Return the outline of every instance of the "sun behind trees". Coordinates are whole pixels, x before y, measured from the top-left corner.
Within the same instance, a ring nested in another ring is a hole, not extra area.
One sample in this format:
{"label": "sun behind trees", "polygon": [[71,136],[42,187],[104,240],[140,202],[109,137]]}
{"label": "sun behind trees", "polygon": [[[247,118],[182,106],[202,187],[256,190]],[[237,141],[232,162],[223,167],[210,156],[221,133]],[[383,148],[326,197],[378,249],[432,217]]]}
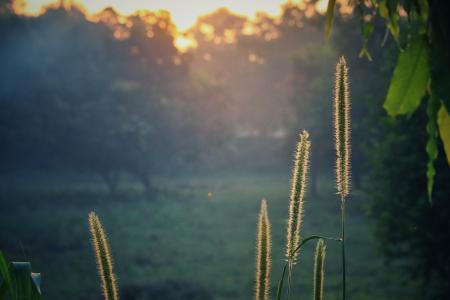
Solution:
{"label": "sun behind trees", "polygon": [[[329,1],[329,17],[317,15],[307,6],[315,1],[286,1],[277,16],[262,12],[251,18],[226,8],[204,14],[182,37],[196,40],[196,48],[178,48],[180,33],[173,22],[174,12],[142,10],[125,16],[112,7],[93,15],[69,1],[60,1],[36,16],[16,14],[13,5],[24,1],[0,0],[0,211],[9,212],[1,217],[0,246],[6,258],[32,259],[45,274],[45,295],[47,299],[88,300],[98,283],[89,263],[73,266],[88,246],[83,218],[92,208],[118,217],[107,223],[130,247],[113,251],[119,262],[129,259],[130,265],[117,267],[118,275],[126,268],[127,276],[120,279],[122,297],[143,297],[153,292],[179,299],[192,292],[202,298],[250,298],[254,276],[250,246],[254,231],[255,200],[267,195],[273,232],[275,269],[280,260],[287,260],[282,293],[310,293],[296,277],[310,270],[310,250],[299,246],[312,230],[336,235],[343,243],[328,242],[327,273],[324,297],[337,298],[341,268],[336,259],[346,260],[345,204],[353,206],[351,213],[357,215],[349,229],[353,242],[350,262],[364,269],[370,280],[353,271],[347,276],[344,262],[342,275],[352,288],[342,289],[346,298],[442,299],[449,294],[450,261],[446,258],[450,247],[441,241],[449,240],[449,166],[449,76],[448,43],[449,0],[352,1],[353,14],[338,14],[340,0]],[[307,190],[290,196],[285,189],[299,129],[306,129],[311,146]],[[199,264],[194,260],[178,252],[195,257],[225,258],[227,254],[240,260],[221,269],[214,264]],[[352,90],[352,144],[350,149],[350,122],[345,77],[347,66],[351,66]],[[200,226],[179,226],[184,231],[174,248],[169,239],[174,228],[187,222]],[[347,58],[339,60],[335,81],[330,68],[342,52]],[[239,229],[231,240],[222,237],[231,225]],[[335,120],[335,146],[331,141],[331,131],[325,120]],[[329,212],[341,204],[341,221]],[[334,109],[329,101],[333,80],[335,84]],[[284,218],[291,220],[288,228],[277,229]],[[337,190],[336,201],[323,201],[325,195],[331,195]],[[357,58],[362,43],[364,55],[374,61]],[[332,164],[336,167],[336,188],[333,183]],[[381,253],[392,266],[381,265]],[[324,23],[329,41],[323,44]],[[374,219],[375,227],[365,218],[369,213]],[[132,239],[140,231],[145,238]],[[382,253],[375,252],[377,239]],[[256,9],[264,5],[247,2]],[[272,297],[277,289],[271,285]],[[284,206],[281,199],[290,198]],[[350,176],[350,155],[353,163]]]}
{"label": "sun behind trees", "polygon": [[[35,18],[14,15],[0,16],[0,32],[9,46],[1,49],[2,55],[0,59],[2,84],[0,94],[3,116],[0,132],[4,145],[0,159],[2,171],[43,169],[62,173],[72,171],[97,175],[105,182],[110,192],[114,195],[124,178],[133,178],[141,183],[148,195],[155,197],[154,176],[173,172],[176,167],[183,166],[189,162],[194,165],[203,161],[205,155],[199,149],[213,148],[221,143],[228,135],[229,128],[222,119],[224,110],[215,105],[210,110],[199,102],[226,103],[229,97],[219,85],[207,80],[198,80],[189,70],[190,56],[182,53],[175,47],[174,42],[176,32],[169,13],[141,11],[129,16],[122,16],[110,8],[94,16],[87,16],[75,6],[55,6],[47,9],[45,13]],[[20,32],[20,42],[15,38],[16,31]],[[25,56],[22,49],[28,49]],[[15,78],[24,78],[20,82]]]}
{"label": "sun behind trees", "polygon": [[[314,21],[324,17],[314,13],[313,4],[298,6],[286,3],[282,8],[283,12],[278,18],[259,12],[254,20],[235,14],[228,9],[221,9],[204,16],[199,16],[197,23],[185,35],[196,39],[197,47],[185,53],[176,47],[177,31],[169,12],[141,10],[130,15],[122,15],[110,7],[92,16],[67,0],[49,7],[37,16],[16,15],[11,11],[2,19],[0,31],[9,47],[2,48],[0,75],[6,88],[0,89],[0,97],[9,100],[1,102],[4,124],[0,129],[0,137],[5,141],[3,153],[0,157],[0,170],[49,170],[59,173],[72,172],[99,176],[112,194],[116,194],[123,182],[131,179],[139,182],[149,195],[156,195],[155,177],[174,174],[176,169],[209,168],[221,165],[249,163],[248,157],[256,154],[243,150],[263,143],[269,146],[265,154],[261,153],[256,168],[265,164],[280,165],[279,161],[295,137],[290,134],[300,127],[295,109],[297,100],[291,99],[290,68],[292,55],[302,47],[304,39],[317,46],[322,40]],[[16,39],[15,33],[20,32],[20,39]],[[240,147],[241,143],[250,147]]]}

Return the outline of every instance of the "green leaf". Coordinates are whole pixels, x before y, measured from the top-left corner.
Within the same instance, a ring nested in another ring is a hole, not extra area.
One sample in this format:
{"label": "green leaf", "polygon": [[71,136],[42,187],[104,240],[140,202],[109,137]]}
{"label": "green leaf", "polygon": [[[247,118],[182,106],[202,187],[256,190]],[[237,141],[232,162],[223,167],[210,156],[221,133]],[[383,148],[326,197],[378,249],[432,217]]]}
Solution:
{"label": "green leaf", "polygon": [[1,251],[0,254],[0,272],[1,276],[0,291],[0,299],[4,299],[4,295],[9,291],[10,295],[14,298],[15,292],[13,288],[11,275],[10,273],[8,264]]}
{"label": "green leaf", "polygon": [[31,279],[31,266],[29,262],[12,262],[11,265],[14,276],[15,285],[18,291],[17,299],[21,300],[25,300],[32,299]]}
{"label": "green leaf", "polygon": [[372,58],[368,49],[368,41],[370,36],[374,30],[374,24],[371,22],[366,22],[364,18],[364,4],[362,1],[358,1],[358,15],[359,15],[361,31],[363,36],[363,45],[361,51],[360,49],[359,57],[365,57],[370,61],[372,61]]}
{"label": "green leaf", "polygon": [[450,10],[450,1],[445,1],[445,4],[443,8],[439,5],[434,5],[430,8],[433,10],[432,15],[436,16],[436,18],[430,18],[429,21],[431,25],[431,34],[430,38],[432,42],[431,45],[430,58],[431,74],[433,86],[433,91],[444,104],[448,112],[450,112],[450,53],[450,19],[447,15],[446,12]]}
{"label": "green leaf", "polygon": [[31,273],[31,264],[28,262],[16,262],[8,263],[0,251],[0,299],[21,300],[41,300],[41,292],[40,287],[41,277],[39,273]]}
{"label": "green leaf", "polygon": [[424,37],[419,37],[410,42],[406,50],[399,55],[398,61],[392,77],[385,102],[383,106],[389,115],[393,116],[413,113],[419,105],[423,96],[424,96],[429,78],[429,63],[427,50],[428,46]]}
{"label": "green leaf", "polygon": [[427,29],[427,25],[429,14],[429,8],[428,1],[426,0],[417,0],[418,8],[419,21],[420,21],[419,33],[424,34],[426,34]]}
{"label": "green leaf", "polygon": [[450,166],[450,117],[445,105],[442,104],[440,109],[438,113],[438,122],[440,137],[443,143],[448,163],[449,163]]}
{"label": "green leaf", "polygon": [[359,53],[359,57],[361,58],[365,57],[370,61],[372,61],[373,60],[371,55],[369,51],[366,43],[365,42]]}
{"label": "green leaf", "polygon": [[327,8],[326,16],[325,35],[325,39],[327,42],[330,36],[334,18],[334,12],[336,0],[329,0]]}
{"label": "green leaf", "polygon": [[380,15],[386,20],[386,25],[397,44],[400,48],[399,38],[400,34],[400,28],[398,24],[399,16],[399,14],[397,9],[398,5],[398,1],[394,0],[380,0],[378,7]]}
{"label": "green leaf", "polygon": [[374,24],[370,22],[364,22],[363,27],[363,34],[364,38],[367,38],[373,33],[374,29]]}
{"label": "green leaf", "polygon": [[434,162],[438,155],[437,138],[438,134],[437,127],[437,114],[439,107],[439,101],[434,94],[429,97],[427,108],[428,121],[426,126],[426,130],[428,134],[428,140],[426,146],[426,151],[428,156],[427,171],[426,173],[427,177],[427,185],[428,197],[431,204],[432,198],[432,194],[434,182],[434,178],[436,173],[434,166]]}
{"label": "green leaf", "polygon": [[380,14],[383,18],[388,19],[389,17],[389,11],[385,1],[380,1],[379,6],[379,10]]}

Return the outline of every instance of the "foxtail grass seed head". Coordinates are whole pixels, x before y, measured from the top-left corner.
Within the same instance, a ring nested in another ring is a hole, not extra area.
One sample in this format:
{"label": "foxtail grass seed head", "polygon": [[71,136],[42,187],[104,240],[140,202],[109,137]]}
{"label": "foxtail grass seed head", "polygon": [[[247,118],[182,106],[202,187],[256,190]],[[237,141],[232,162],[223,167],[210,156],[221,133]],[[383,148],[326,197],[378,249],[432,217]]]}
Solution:
{"label": "foxtail grass seed head", "polygon": [[268,216],[266,200],[263,199],[261,203],[261,207],[258,219],[257,245],[256,266],[256,276],[255,299],[258,300],[269,300],[271,257],[271,231],[270,224]]}
{"label": "foxtail grass seed head", "polygon": [[113,268],[112,259],[110,252],[109,246],[107,240],[103,227],[98,217],[94,212],[90,212],[88,216],[89,226],[93,246],[96,258],[97,266],[98,270],[101,280],[104,298],[106,300],[119,300],[117,285],[115,276],[113,272]]}
{"label": "foxtail grass seed head", "polygon": [[336,159],[336,179],[337,193],[341,196],[341,200],[344,201],[349,194],[350,170],[350,103],[349,94],[348,73],[348,69],[346,61],[344,57],[341,57],[336,66],[336,75],[334,101],[334,117],[335,137]]}
{"label": "foxtail grass seed head", "polygon": [[314,269],[314,300],[322,300],[323,298],[323,294],[324,272],[324,264],[326,252],[326,247],[323,239],[319,239],[317,243],[315,252]]}
{"label": "foxtail grass seed head", "polygon": [[311,142],[309,140],[309,134],[307,131],[303,131],[300,135],[300,139],[297,145],[295,155],[293,172],[291,182],[291,187],[289,203],[289,216],[287,228],[287,233],[286,258],[293,263],[296,261],[298,254],[297,248],[299,244],[303,210],[304,197],[306,188],[309,163]]}

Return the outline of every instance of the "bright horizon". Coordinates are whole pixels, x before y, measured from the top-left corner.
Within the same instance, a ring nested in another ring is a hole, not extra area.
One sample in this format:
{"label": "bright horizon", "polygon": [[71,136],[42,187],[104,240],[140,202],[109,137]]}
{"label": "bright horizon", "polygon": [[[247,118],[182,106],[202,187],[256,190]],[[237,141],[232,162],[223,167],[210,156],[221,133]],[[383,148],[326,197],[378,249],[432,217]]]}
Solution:
{"label": "bright horizon", "polygon": [[[229,0],[191,0],[187,1],[173,0],[158,0],[154,1],[148,0],[97,0],[93,1],[85,0],[80,0],[72,1],[66,1],[69,2],[79,4],[86,9],[89,14],[93,14],[99,12],[108,7],[112,7],[121,14],[128,15],[136,11],[145,9],[154,11],[159,10],[166,10],[170,12],[171,16],[179,31],[184,31],[194,25],[198,17],[212,12],[224,6],[237,14],[246,16],[250,18],[254,17],[257,12],[265,12],[272,16],[276,16],[280,14],[282,5],[288,2],[300,4],[304,0],[260,0],[257,2],[250,0],[243,1]],[[25,4],[23,11],[27,14],[39,14],[45,6],[56,3],[61,2],[57,0],[24,0]],[[326,7],[328,0],[321,0],[319,6],[321,9]]]}

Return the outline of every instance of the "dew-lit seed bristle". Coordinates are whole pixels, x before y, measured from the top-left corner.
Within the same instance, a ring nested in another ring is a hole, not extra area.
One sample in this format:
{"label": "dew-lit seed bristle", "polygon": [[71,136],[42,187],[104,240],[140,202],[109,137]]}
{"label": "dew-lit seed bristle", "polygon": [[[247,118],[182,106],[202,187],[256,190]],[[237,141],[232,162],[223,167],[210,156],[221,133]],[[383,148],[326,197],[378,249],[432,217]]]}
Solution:
{"label": "dew-lit seed bristle", "polygon": [[317,243],[315,252],[314,269],[314,300],[322,300],[323,298],[323,293],[324,273],[324,264],[326,252],[326,247],[324,242],[321,238]]}
{"label": "dew-lit seed bristle", "polygon": [[336,66],[336,76],[334,102],[334,117],[335,137],[336,159],[336,180],[337,192],[340,196],[342,201],[345,201],[349,193],[350,171],[350,102],[349,95],[348,72],[347,64],[345,58],[341,57]]}
{"label": "dew-lit seed bristle", "polygon": [[297,145],[294,162],[294,167],[291,182],[291,187],[289,203],[289,216],[287,228],[287,233],[286,258],[294,264],[298,256],[298,251],[296,251],[299,244],[302,219],[304,198],[306,187],[309,164],[310,150],[311,144],[309,140],[309,135],[307,131],[303,131],[300,135],[300,139]]}
{"label": "dew-lit seed bristle", "polygon": [[271,231],[270,224],[268,216],[266,200],[262,199],[260,213],[258,219],[257,245],[256,266],[256,276],[255,299],[258,300],[268,300],[270,291],[270,280],[271,258]]}
{"label": "dew-lit seed bristle", "polygon": [[91,212],[88,217],[89,223],[89,227],[91,235],[93,247],[94,249],[98,271],[101,279],[104,298],[106,300],[119,300],[117,285],[115,276],[113,272],[113,268],[112,259],[110,252],[109,246],[107,240],[103,227],[97,215],[93,212]]}

